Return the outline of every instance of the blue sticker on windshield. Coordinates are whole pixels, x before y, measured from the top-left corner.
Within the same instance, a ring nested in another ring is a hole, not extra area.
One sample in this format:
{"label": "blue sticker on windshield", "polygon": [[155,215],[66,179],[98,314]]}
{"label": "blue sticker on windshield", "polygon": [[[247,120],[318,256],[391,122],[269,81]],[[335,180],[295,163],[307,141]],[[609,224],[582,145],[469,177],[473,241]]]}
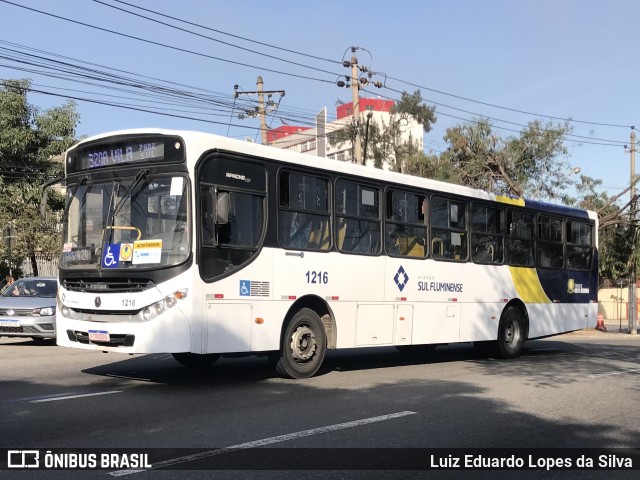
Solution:
{"label": "blue sticker on windshield", "polygon": [[101,266],[104,268],[117,268],[118,266],[120,254],[120,244],[107,244],[103,250]]}

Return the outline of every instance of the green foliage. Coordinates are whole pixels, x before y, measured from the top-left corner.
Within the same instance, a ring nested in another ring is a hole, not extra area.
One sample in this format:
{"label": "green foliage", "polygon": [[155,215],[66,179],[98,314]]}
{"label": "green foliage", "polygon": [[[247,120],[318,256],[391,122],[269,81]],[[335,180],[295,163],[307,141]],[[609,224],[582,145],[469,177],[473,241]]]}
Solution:
{"label": "green foliage", "polygon": [[[30,86],[30,80],[11,80],[0,83],[0,193],[3,199],[0,209],[0,229],[5,237],[10,226],[12,234],[11,265],[19,265],[26,258],[30,258],[34,266],[36,253],[55,256],[59,247],[59,236],[40,216],[41,187],[46,181],[63,173],[63,163],[53,161],[53,157],[61,154],[75,142],[75,131],[79,117],[72,102],[43,111],[28,102],[27,96]],[[63,200],[59,195],[53,194],[48,207],[55,211],[63,208]],[[0,245],[0,255],[6,265],[10,256],[6,239]]]}
{"label": "green foliage", "polygon": [[395,104],[391,109],[391,114],[399,117],[405,119],[410,116],[423,126],[424,132],[428,133],[431,129],[432,124],[436,122],[435,111],[435,107],[429,107],[422,98],[420,90],[416,90],[413,94],[410,94],[405,91],[402,93],[400,101]]}
{"label": "green foliage", "polygon": [[375,168],[382,168],[386,163],[391,170],[401,172],[419,167],[410,167],[409,163],[415,160],[421,154],[418,140],[404,135],[407,125],[412,121],[422,125],[424,132],[429,132],[436,120],[435,113],[435,107],[429,107],[423,100],[419,90],[411,94],[403,92],[400,100],[391,108],[388,122],[379,123],[362,116],[361,125],[357,126],[352,122],[328,134],[328,144],[340,148],[344,143],[350,142],[353,157],[353,147],[358,129],[363,143],[363,156],[366,151],[366,160],[373,160]]}
{"label": "green foliage", "polygon": [[600,223],[599,227],[599,275],[603,278],[617,279],[627,274],[633,245],[632,234],[628,217],[620,207],[613,202],[606,192],[597,193],[596,188],[602,184],[602,180],[597,180],[581,174],[580,183],[576,185],[577,199],[566,198],[564,203],[597,212]]}
{"label": "green foliage", "polygon": [[533,121],[516,137],[504,138],[494,132],[492,124],[486,119],[479,119],[473,122],[447,129],[444,139],[450,146],[441,157],[457,171],[458,183],[504,195],[527,196],[542,199],[559,198],[559,194],[568,184],[568,162],[560,159],[568,154],[563,142],[563,136],[571,130],[568,124],[543,123],[539,121]]}

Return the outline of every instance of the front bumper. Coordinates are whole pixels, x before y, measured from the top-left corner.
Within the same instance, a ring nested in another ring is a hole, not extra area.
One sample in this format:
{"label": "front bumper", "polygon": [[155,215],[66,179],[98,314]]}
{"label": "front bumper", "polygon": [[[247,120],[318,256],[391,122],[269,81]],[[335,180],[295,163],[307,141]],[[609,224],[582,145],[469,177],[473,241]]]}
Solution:
{"label": "front bumper", "polygon": [[21,317],[18,319],[10,319],[0,318],[0,337],[26,337],[48,339],[56,339],[56,326],[55,315],[43,317]]}

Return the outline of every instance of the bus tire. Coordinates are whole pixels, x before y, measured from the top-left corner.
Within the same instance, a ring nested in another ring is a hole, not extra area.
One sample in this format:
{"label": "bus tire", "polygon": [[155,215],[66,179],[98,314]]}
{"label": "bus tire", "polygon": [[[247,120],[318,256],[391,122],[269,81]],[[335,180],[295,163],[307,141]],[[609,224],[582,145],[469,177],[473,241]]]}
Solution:
{"label": "bus tire", "polygon": [[285,378],[300,379],[312,377],[318,370],[323,362],[326,350],[326,336],[323,323],[316,312],[308,308],[303,308],[295,314],[287,326],[284,333],[278,360],[275,367],[278,374]]}
{"label": "bus tire", "polygon": [[495,353],[499,358],[510,359],[518,358],[522,351],[523,346],[525,342],[525,320],[521,310],[513,306],[509,306],[504,311],[501,317],[498,329],[498,338],[495,347]]}
{"label": "bus tire", "polygon": [[174,353],[172,354],[175,360],[182,365],[189,368],[207,368],[211,366],[220,358],[220,354],[197,354],[186,352],[184,353]]}

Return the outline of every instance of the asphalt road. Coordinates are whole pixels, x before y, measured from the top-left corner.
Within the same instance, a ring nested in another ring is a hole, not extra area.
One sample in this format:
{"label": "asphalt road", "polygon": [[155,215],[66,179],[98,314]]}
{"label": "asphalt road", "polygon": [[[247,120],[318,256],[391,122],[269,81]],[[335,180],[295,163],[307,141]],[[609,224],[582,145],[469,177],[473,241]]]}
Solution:
{"label": "asphalt road", "polygon": [[[170,355],[124,356],[64,348],[25,340],[0,338],[0,448],[64,448],[127,449],[160,448],[165,469],[133,473],[118,468],[100,471],[3,471],[0,477],[21,479],[114,478],[121,474],[127,479],[282,478],[505,478],[505,471],[348,471],[327,471],[333,464],[332,451],[362,456],[361,463],[381,461],[378,457],[409,449],[464,448],[563,448],[640,447],[640,338],[622,334],[602,334],[597,332],[566,335],[528,343],[525,353],[518,360],[504,361],[478,358],[469,344],[441,347],[429,358],[410,358],[391,348],[329,352],[323,368],[315,378],[299,381],[278,379],[264,358],[223,359],[206,371],[191,371],[177,364]],[[281,465],[289,456],[297,471],[231,470],[188,470],[214,457],[233,463],[233,449],[248,454],[237,461],[247,462],[276,457]],[[517,472],[517,478],[640,478],[640,464],[635,471],[547,471],[543,468]],[[263,448],[281,449],[275,457]],[[352,448],[399,449],[395,450],[346,450]],[[315,452],[306,464],[304,452]],[[204,452],[205,459],[189,455]]]}

